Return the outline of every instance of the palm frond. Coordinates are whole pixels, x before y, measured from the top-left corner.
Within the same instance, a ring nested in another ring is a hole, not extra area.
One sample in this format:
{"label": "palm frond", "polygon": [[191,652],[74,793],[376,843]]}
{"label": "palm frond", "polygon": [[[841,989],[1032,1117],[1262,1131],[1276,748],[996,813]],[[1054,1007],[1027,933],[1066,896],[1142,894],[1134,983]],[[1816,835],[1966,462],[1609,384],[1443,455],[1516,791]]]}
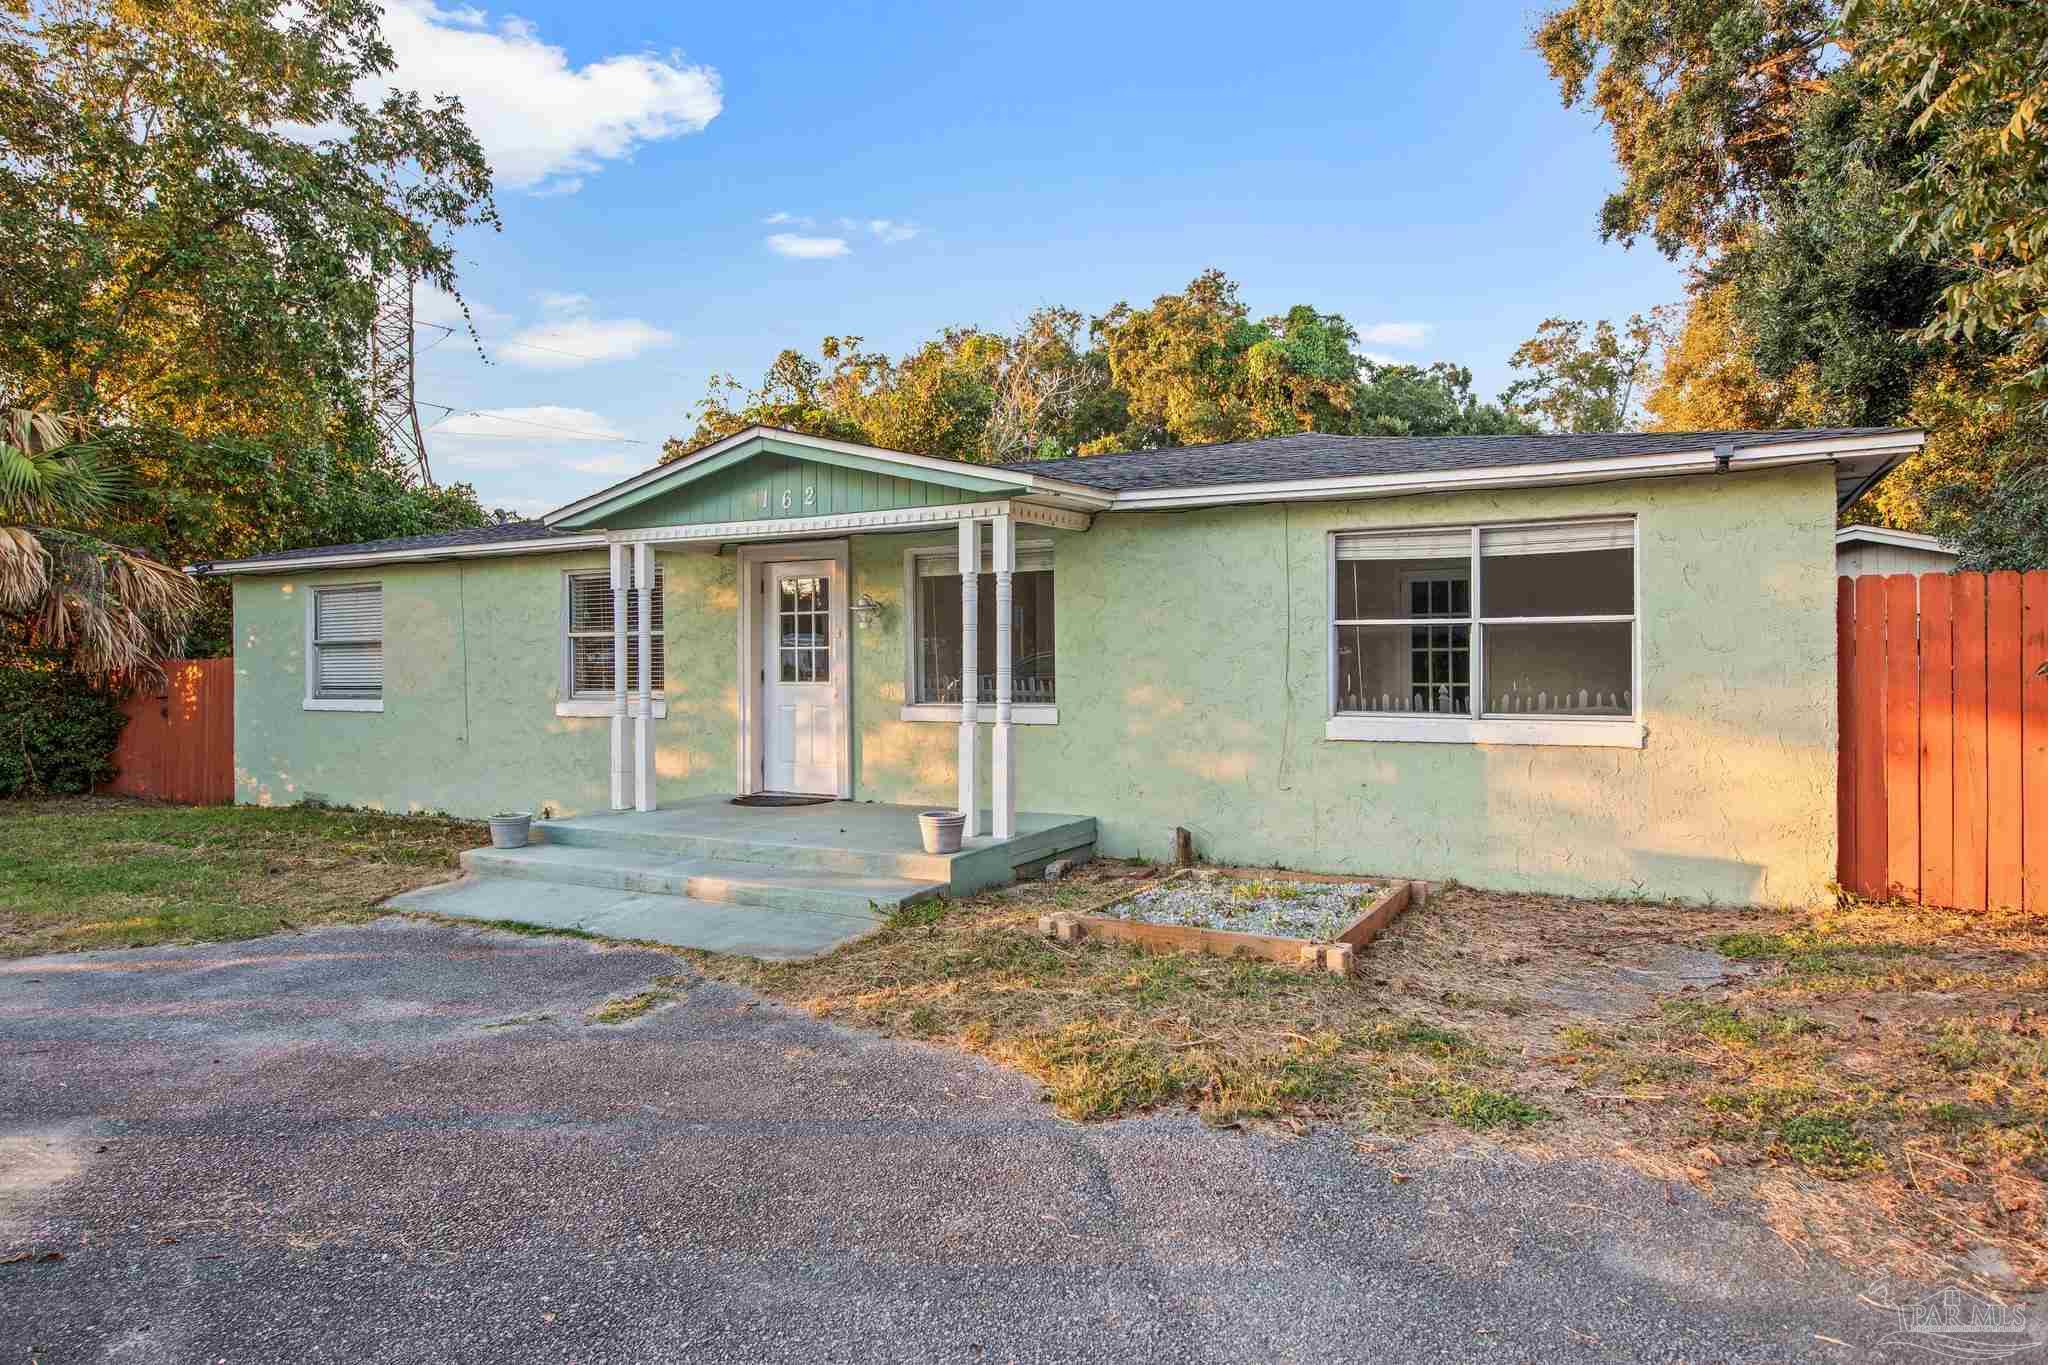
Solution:
{"label": "palm frond", "polygon": [[0,611],[19,612],[31,606],[48,588],[48,557],[36,535],[26,527],[0,526]]}
{"label": "palm frond", "polygon": [[144,678],[160,675],[159,660],[175,653],[201,598],[197,586],[179,570],[74,527],[118,503],[129,488],[127,466],[113,454],[87,440],[84,423],[64,415],[15,408],[0,413],[0,608],[21,623],[30,644],[68,655],[75,667],[100,676]]}

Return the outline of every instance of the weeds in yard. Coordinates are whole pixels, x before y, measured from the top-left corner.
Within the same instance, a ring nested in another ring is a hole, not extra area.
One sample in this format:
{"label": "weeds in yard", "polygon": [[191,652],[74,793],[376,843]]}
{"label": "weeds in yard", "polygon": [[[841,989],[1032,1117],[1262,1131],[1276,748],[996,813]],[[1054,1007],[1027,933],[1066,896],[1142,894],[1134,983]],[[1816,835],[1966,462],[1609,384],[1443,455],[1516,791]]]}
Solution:
{"label": "weeds in yard", "polygon": [[1848,1118],[1822,1115],[1796,1115],[1783,1119],[1777,1126],[1777,1137],[1794,1159],[1807,1168],[1828,1176],[1843,1178],[1865,1171],[1879,1169],[1885,1164],[1871,1143],[1857,1135]]}
{"label": "weeds in yard", "polygon": [[606,1000],[586,1015],[590,1023],[601,1025],[623,1024],[682,998],[686,979],[680,976],[655,977],[649,989]]}

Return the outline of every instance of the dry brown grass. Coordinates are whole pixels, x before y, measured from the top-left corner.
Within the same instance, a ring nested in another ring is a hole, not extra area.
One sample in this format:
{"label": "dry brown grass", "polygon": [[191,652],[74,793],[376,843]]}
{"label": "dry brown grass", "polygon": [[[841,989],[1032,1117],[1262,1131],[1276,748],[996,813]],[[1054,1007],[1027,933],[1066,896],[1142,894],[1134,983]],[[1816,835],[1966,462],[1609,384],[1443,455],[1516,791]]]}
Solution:
{"label": "dry brown grass", "polygon": [[1621,1157],[1656,1175],[1759,1201],[1781,1234],[1849,1261],[1922,1277],[1967,1273],[1997,1287],[2048,1282],[2042,1179],[2048,1172],[2048,1026],[2034,1011],[2048,980],[2048,924],[1869,904],[1809,914],[1574,900],[1444,888],[1375,943],[1350,981],[1277,965],[1041,939],[1036,918],[1050,909],[1089,910],[1129,888],[1132,869],[1101,864],[1058,886],[1025,885],[936,908],[913,907],[887,929],[816,963],[772,964],[694,954],[707,971],[856,1027],[963,1047],[1037,1077],[1059,1112],[1079,1120],[1184,1106],[1212,1121],[1293,1128],[1335,1120],[1367,1133],[1426,1134],[1455,1127],[1490,1133],[1526,1150]]}

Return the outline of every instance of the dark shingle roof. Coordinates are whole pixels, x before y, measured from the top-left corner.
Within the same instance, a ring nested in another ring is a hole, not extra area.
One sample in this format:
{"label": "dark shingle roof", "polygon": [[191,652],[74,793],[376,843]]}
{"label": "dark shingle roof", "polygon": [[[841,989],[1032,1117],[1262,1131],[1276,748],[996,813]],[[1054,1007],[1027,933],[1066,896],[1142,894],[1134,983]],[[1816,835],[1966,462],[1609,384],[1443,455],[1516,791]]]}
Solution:
{"label": "dark shingle roof", "polygon": [[255,562],[286,561],[305,558],[483,546],[494,544],[589,535],[587,531],[554,531],[537,520],[520,520],[452,531],[347,544],[300,548],[234,560],[207,561],[192,566],[196,573]]}
{"label": "dark shingle roof", "polygon": [[1707,450],[1724,443],[1736,449],[1803,440],[1888,434],[1904,428],[1831,428],[1775,431],[1620,433],[1486,436],[1382,437],[1309,433],[1254,440],[1002,465],[1003,469],[1064,480],[1106,491],[1129,491],[1511,466]]}
{"label": "dark shingle roof", "polygon": [[[1310,433],[1253,440],[1001,465],[1007,471],[1044,476],[1109,492],[1116,492],[1512,466],[1709,450],[1721,444],[1740,449],[1794,441],[1901,433],[1914,429],[1873,427],[1721,432],[1404,437],[1366,437]],[[211,561],[191,566],[199,574],[246,564],[334,556],[477,547],[493,544],[586,536],[592,532],[551,529],[536,519],[417,536],[289,550],[245,559]]]}

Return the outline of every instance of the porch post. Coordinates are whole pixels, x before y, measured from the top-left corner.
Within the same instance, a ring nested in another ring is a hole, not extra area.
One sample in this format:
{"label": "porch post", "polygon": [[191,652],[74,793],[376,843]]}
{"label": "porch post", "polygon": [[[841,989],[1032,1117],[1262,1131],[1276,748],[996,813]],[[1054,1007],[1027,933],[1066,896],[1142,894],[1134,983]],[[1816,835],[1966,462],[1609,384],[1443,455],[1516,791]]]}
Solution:
{"label": "porch post", "polygon": [[998,838],[1014,837],[1016,809],[1012,740],[1013,673],[1012,590],[1015,555],[1014,522],[1007,513],[992,518],[992,554],[995,578],[996,648],[996,679],[995,720],[992,739],[992,833]]}
{"label": "porch post", "polygon": [[978,738],[978,644],[977,623],[979,551],[979,523],[971,518],[959,522],[959,560],[962,582],[962,660],[961,713],[958,753],[959,808],[964,817],[962,839],[979,836],[977,764]]}
{"label": "porch post", "polygon": [[640,811],[655,810],[652,717],[652,631],[653,586],[652,547],[643,541],[633,545],[633,567],[632,580],[637,598],[637,636],[636,645],[639,675],[639,692],[635,707],[634,744],[634,772],[635,808]]}
{"label": "porch post", "polygon": [[613,810],[627,809],[627,677],[626,673],[627,619],[627,547],[620,543],[610,543],[609,549],[609,584],[611,591],[613,618],[612,656],[613,666],[613,692],[610,741],[611,753],[610,805]]}

